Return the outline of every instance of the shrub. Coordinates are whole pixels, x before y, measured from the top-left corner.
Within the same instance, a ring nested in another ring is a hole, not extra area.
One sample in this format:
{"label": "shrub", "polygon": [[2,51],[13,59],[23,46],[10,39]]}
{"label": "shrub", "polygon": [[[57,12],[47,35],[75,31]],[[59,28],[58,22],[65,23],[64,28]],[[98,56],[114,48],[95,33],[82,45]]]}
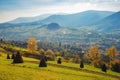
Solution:
{"label": "shrub", "polygon": [[119,72],[120,72],[120,64],[118,63],[114,63],[116,64],[112,65],[112,69],[111,67],[112,71]]}
{"label": "shrub", "polygon": [[118,60],[114,60],[111,64],[111,70],[116,72],[120,72],[120,61]]}
{"label": "shrub", "polygon": [[47,50],[45,54],[47,58],[47,59],[52,61],[55,60],[55,55],[53,51],[49,49],[50,50]]}
{"label": "shrub", "polygon": [[80,59],[79,55],[75,54],[73,58],[73,62],[76,63],[80,63]]}

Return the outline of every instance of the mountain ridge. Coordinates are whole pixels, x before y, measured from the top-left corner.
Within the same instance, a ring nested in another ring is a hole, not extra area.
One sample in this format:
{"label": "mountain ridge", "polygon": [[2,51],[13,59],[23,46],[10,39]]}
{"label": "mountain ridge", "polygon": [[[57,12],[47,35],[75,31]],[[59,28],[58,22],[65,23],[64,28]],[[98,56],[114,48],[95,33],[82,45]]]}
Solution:
{"label": "mountain ridge", "polygon": [[98,31],[109,31],[107,32],[112,31],[113,31],[117,29],[120,29],[120,11],[117,12],[111,15],[106,17],[100,21],[95,24]]}
{"label": "mountain ridge", "polygon": [[50,16],[40,22],[43,24],[56,23],[57,23],[63,26],[68,27],[77,27],[89,25],[94,23],[104,18],[105,17],[110,15],[114,13],[114,12],[107,11],[109,12],[105,11],[96,11],[92,10],[94,11],[90,10],[88,11],[86,11],[78,13],[65,15],[54,15]]}

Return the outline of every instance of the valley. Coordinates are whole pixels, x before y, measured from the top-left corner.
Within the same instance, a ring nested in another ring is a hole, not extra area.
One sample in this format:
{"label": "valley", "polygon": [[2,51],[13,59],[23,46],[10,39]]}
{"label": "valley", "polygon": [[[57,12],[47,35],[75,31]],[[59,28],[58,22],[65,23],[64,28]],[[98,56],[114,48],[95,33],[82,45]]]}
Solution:
{"label": "valley", "polygon": [[120,0],[0,0],[0,80],[120,80]]}

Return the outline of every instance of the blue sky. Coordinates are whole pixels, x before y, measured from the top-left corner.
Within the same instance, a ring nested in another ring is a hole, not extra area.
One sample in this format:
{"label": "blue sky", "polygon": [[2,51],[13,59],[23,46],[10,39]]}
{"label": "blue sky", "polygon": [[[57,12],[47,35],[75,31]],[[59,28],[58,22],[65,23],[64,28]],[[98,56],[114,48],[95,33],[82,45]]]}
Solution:
{"label": "blue sky", "polygon": [[35,16],[43,14],[54,13],[52,14],[57,13],[70,13],[68,14],[80,12],[88,10],[95,10],[112,11],[120,11],[120,0],[0,0],[0,23],[12,20],[18,17],[24,17]]}

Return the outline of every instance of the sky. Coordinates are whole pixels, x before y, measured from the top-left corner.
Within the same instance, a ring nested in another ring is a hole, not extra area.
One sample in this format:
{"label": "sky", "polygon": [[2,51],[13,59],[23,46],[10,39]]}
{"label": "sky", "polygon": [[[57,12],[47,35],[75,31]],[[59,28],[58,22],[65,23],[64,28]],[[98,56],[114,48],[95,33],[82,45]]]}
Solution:
{"label": "sky", "polygon": [[65,13],[70,14],[84,11],[89,10],[93,10],[110,11],[116,11],[114,12],[120,11],[120,0],[0,0],[0,23],[6,22],[17,18],[20,17],[29,17],[36,16],[44,14],[50,14]]}

